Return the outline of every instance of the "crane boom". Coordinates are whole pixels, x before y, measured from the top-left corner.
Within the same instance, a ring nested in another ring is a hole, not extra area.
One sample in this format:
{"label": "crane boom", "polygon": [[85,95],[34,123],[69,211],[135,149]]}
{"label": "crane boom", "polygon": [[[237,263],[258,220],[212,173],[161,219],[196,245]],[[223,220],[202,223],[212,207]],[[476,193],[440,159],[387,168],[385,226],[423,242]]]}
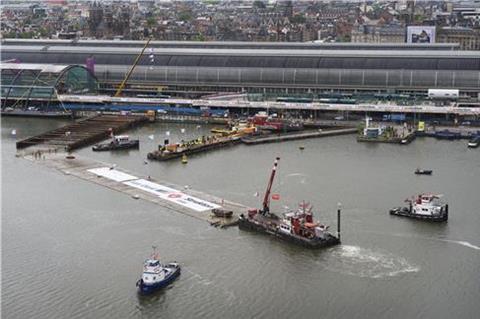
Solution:
{"label": "crane boom", "polygon": [[273,166],[271,174],[267,188],[264,198],[263,203],[263,208],[262,212],[264,215],[268,213],[269,212],[269,208],[270,196],[271,189],[276,172],[277,166],[278,166],[278,162],[280,159],[280,157],[277,157],[274,162],[274,166]]}
{"label": "crane boom", "polygon": [[114,96],[116,97],[120,96],[120,95],[124,88],[126,84],[138,63],[141,57],[152,39],[153,38],[149,38],[139,55],[136,58],[133,64],[118,88]]}

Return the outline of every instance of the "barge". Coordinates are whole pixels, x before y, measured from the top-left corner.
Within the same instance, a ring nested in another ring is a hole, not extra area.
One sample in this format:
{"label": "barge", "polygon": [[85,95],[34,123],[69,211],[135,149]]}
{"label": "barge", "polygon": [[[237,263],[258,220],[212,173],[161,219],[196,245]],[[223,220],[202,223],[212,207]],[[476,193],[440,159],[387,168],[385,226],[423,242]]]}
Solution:
{"label": "barge", "polygon": [[405,145],[410,143],[414,140],[416,136],[414,131],[409,130],[405,130],[405,128],[401,128],[401,129],[397,126],[371,126],[370,119],[372,118],[366,117],[365,122],[365,127],[359,131],[357,138],[357,142],[389,143],[401,144]]}
{"label": "barge", "polygon": [[304,129],[303,123],[296,121],[270,116],[266,112],[262,111],[263,112],[256,113],[254,117],[249,119],[250,123],[251,123],[260,130],[264,130],[274,132],[292,132],[303,131]]}
{"label": "barge", "polygon": [[184,142],[173,144],[168,144],[168,142],[162,146],[160,145],[158,150],[147,154],[147,158],[151,160],[165,161],[173,159],[182,157],[188,155],[197,153],[204,152],[229,146],[240,142],[240,137],[219,137],[213,136],[207,137],[203,136],[196,140]]}
{"label": "barge", "polygon": [[329,226],[323,224],[313,219],[312,206],[307,203],[302,203],[297,211],[291,211],[286,213],[281,216],[270,211],[269,202],[270,194],[279,159],[278,157],[274,163],[270,178],[264,198],[262,209],[249,209],[246,216],[241,213],[238,224],[240,229],[245,230],[249,230],[271,235],[291,243],[309,248],[322,248],[340,244],[340,207],[337,212],[338,219],[337,230],[337,237],[328,231]]}
{"label": "barge", "polygon": [[438,139],[453,140],[464,138],[460,132],[453,132],[446,129],[444,130],[437,131],[434,133],[434,137]]}

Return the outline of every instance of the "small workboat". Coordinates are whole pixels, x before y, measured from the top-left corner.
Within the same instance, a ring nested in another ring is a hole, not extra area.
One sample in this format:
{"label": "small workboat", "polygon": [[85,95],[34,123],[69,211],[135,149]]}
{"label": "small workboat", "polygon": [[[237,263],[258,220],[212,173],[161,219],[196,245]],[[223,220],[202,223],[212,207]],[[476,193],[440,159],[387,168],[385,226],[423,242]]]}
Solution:
{"label": "small workboat", "polygon": [[182,158],[181,160],[182,164],[186,164],[188,163],[188,159],[186,154],[184,154],[183,153]]}
{"label": "small workboat", "polygon": [[221,209],[212,209],[212,213],[217,217],[224,218],[231,218],[233,214],[233,211],[229,210]]}
{"label": "small workboat", "polygon": [[390,214],[399,216],[406,217],[423,220],[441,222],[448,220],[448,205],[440,200],[441,195],[427,194],[419,194],[415,198],[404,200],[409,203],[409,207],[396,207],[390,210]]}
{"label": "small workboat", "polygon": [[471,138],[468,143],[468,147],[471,148],[477,148],[480,144],[480,135],[478,135],[476,136]]}
{"label": "small workboat", "polygon": [[94,145],[92,148],[93,151],[104,151],[115,150],[126,149],[139,148],[139,140],[130,140],[128,135],[123,135],[121,136],[113,136],[111,141],[109,143],[101,144]]}
{"label": "small workboat", "polygon": [[417,168],[414,173],[417,175],[432,175],[432,170],[426,170]]}
{"label": "small workboat", "polygon": [[153,247],[153,252],[150,258],[145,260],[144,265],[143,273],[141,278],[137,281],[136,285],[139,293],[144,294],[149,294],[154,292],[159,289],[163,288],[172,282],[179,276],[181,272],[181,268],[179,264],[175,262],[164,264],[161,263],[156,252],[156,247]]}

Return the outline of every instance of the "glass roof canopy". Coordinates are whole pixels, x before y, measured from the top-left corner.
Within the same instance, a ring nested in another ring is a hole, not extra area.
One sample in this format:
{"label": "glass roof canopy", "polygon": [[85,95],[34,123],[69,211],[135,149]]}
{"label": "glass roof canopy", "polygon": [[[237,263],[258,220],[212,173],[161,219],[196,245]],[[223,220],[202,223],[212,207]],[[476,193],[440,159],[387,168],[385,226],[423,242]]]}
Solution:
{"label": "glass roof canopy", "polygon": [[57,94],[96,94],[98,91],[98,82],[94,75],[85,67],[78,65],[27,64],[19,63],[0,63],[1,76],[0,80],[2,108],[9,106],[14,107],[26,107],[33,102],[37,105],[41,104],[49,106],[51,101],[56,101]]}

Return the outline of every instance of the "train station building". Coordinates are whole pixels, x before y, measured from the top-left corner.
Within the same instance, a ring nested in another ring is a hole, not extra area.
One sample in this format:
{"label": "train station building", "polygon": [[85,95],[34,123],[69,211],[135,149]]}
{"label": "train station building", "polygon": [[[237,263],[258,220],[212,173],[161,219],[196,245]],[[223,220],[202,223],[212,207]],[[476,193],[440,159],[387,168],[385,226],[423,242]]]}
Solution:
{"label": "train station building", "polygon": [[[458,89],[461,96],[478,100],[480,92],[480,53],[475,51],[458,51],[458,45],[450,44],[417,45],[413,44],[380,44],[254,43],[232,43],[157,42],[153,41],[140,60],[128,82],[125,92],[133,94],[166,92],[174,95],[194,97],[221,92],[242,92],[276,96],[315,95],[331,92],[350,94],[399,94],[426,96],[428,89]],[[123,79],[141,50],[144,43],[139,41],[117,41],[21,40],[5,40],[1,49],[2,59],[17,59],[23,63],[55,63],[85,65],[87,59],[93,59],[95,75],[105,93],[113,93]]]}

